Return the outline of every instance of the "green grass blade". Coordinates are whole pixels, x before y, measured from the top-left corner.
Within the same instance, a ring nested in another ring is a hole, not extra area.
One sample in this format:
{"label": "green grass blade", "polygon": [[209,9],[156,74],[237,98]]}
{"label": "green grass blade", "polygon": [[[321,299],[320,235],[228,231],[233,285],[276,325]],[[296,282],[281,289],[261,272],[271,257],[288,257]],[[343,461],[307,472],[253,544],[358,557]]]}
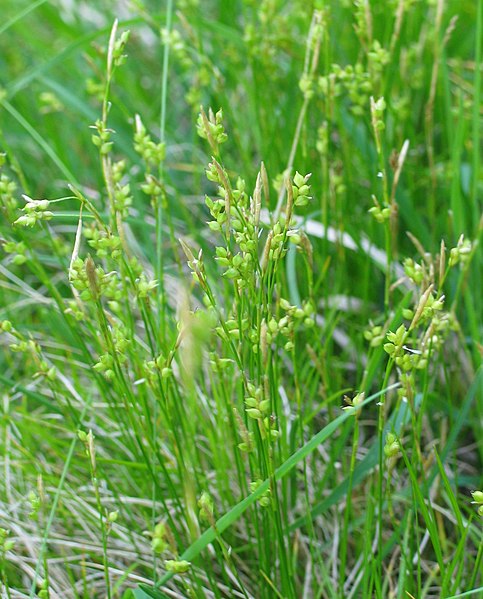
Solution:
{"label": "green grass blade", "polygon": [[[206,546],[213,542],[216,538],[217,534],[220,534],[240,518],[240,516],[264,494],[269,488],[270,484],[270,480],[266,479],[253,493],[240,502],[221,518],[217,520],[216,525],[217,532],[212,527],[206,531],[187,549],[183,553],[180,557],[181,560],[190,561],[197,557]],[[298,463],[302,461],[322,443],[332,435],[347,419],[352,417],[352,413],[345,412],[327,425],[308,442],[287,460],[276,470],[274,478],[278,481],[285,477]],[[363,407],[378,397],[399,386],[399,384],[394,384],[385,389],[374,394],[367,398],[360,406]],[[158,586],[166,583],[172,576],[172,574],[167,574],[159,581]]]}
{"label": "green grass blade", "polygon": [[1,104],[12,116],[27,132],[32,138],[52,160],[69,183],[77,187],[80,186],[75,176],[68,168],[58,155],[49,144],[36,130],[7,100],[2,100]]}
{"label": "green grass blade", "polygon": [[0,28],[0,36],[11,27],[30,13],[43,4],[50,0],[38,0],[27,6],[18,13],[13,17],[6,21]]}
{"label": "green grass blade", "polygon": [[[372,445],[364,458],[359,462],[354,471],[353,478],[353,485],[355,486],[367,477],[377,465],[379,461],[379,444],[376,440]],[[310,520],[323,514],[331,507],[339,502],[347,493],[349,486],[349,477],[346,477],[326,498],[312,509],[310,515]],[[410,419],[409,406],[405,403],[401,403],[398,410],[393,413],[386,424],[385,431],[394,431],[398,436]],[[309,518],[301,517],[291,524],[290,529],[292,531],[305,525]],[[415,400],[420,402],[420,397]]]}

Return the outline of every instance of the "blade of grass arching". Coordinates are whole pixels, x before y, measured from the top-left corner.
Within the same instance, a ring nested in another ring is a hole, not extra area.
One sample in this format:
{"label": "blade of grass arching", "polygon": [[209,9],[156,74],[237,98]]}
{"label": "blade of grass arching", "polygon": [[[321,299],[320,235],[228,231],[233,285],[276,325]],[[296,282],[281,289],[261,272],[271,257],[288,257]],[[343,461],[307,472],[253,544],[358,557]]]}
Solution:
{"label": "blade of grass arching", "polygon": [[38,0],[27,6],[14,16],[5,22],[0,28],[0,36],[6,31],[12,26],[22,19],[37,8],[49,0]]}
{"label": "blade of grass arching", "polygon": [[27,397],[42,405],[44,405],[50,410],[54,413],[61,413],[58,405],[47,397],[38,392],[33,391],[22,385],[1,374],[0,375],[0,381],[4,384],[6,388],[10,389],[16,392],[20,392]]}
{"label": "blade of grass arching", "polygon": [[118,459],[111,458],[107,458],[100,456],[96,457],[96,461],[100,464],[113,465],[125,466],[129,468],[132,468],[140,470],[147,470],[148,466],[144,463]]}
{"label": "blade of grass arching", "polygon": [[2,149],[9,157],[11,164],[13,172],[15,172],[18,178],[20,184],[22,188],[27,195],[30,195],[30,188],[22,168],[19,161],[17,157],[12,150],[9,141],[5,138],[4,130],[0,130],[0,142]]}
{"label": "blade of grass arching", "polygon": [[242,32],[238,29],[232,27],[213,19],[207,19],[199,16],[195,21],[200,30],[206,29],[210,33],[216,33],[216,35],[232,44],[236,45],[240,51],[244,51],[246,42],[244,41]]}
{"label": "blade of grass arching", "polygon": [[[470,388],[456,417],[452,423],[451,431],[444,447],[439,453],[439,457],[442,464],[453,451],[460,433],[464,426],[468,423],[470,410],[478,391],[480,393],[481,381],[483,377],[483,369],[480,369],[477,374]],[[436,463],[426,475],[425,482],[428,488],[430,488],[439,470]],[[399,491],[398,494],[407,496],[410,490],[406,488]],[[418,394],[419,402],[421,399]]]}
{"label": "blade of grass arching", "polygon": [[[63,103],[75,112],[81,115],[87,119],[89,123],[93,123],[98,118],[98,114],[95,110],[91,108],[89,104],[81,100],[78,94],[74,94],[66,87],[48,76],[39,75],[35,78],[42,84],[54,91],[57,96],[63,100]],[[131,155],[135,156],[134,151]],[[126,150],[122,148],[124,152]]]}
{"label": "blade of grass arching", "polygon": [[[366,478],[378,463],[379,457],[379,444],[377,440],[371,447],[362,461],[356,467],[353,474],[352,481],[353,486],[357,484]],[[332,506],[338,503],[347,493],[349,486],[349,477],[346,477],[332,492],[331,494],[313,508],[310,514],[311,520],[324,513]],[[401,432],[410,419],[410,411],[407,403],[401,403],[399,409],[392,414],[388,420],[385,428],[386,432],[393,431],[397,434]],[[291,532],[306,524],[307,517],[301,517],[291,524],[289,531]],[[419,395],[415,400],[418,406],[421,399]]]}
{"label": "blade of grass arching", "polygon": [[[74,112],[80,115],[90,123],[94,123],[98,117],[97,112],[91,108],[89,104],[81,99],[78,94],[72,93],[71,90],[57,81],[46,76],[38,76],[38,81],[42,84],[49,88],[62,100],[64,105]],[[115,142],[116,148],[122,152],[124,156],[129,157],[135,164],[139,159],[138,155],[134,152],[132,141],[122,130],[116,131]]]}
{"label": "blade of grass arching", "polygon": [[7,100],[2,100],[0,105],[4,107],[11,115],[28,133],[32,138],[52,160],[62,173],[68,182],[80,188],[80,186],[72,172],[68,168],[48,143],[34,128]]}
{"label": "blade of grass arching", "polygon": [[[455,418],[452,422],[451,431],[445,444],[444,448],[440,450],[439,457],[443,464],[454,449],[459,435],[464,426],[472,419],[469,419],[469,412],[477,394],[481,395],[480,387],[483,376],[483,370],[481,367],[476,374],[474,379],[460,408]],[[434,465],[426,476],[426,482],[429,489],[438,473],[438,465]],[[405,492],[401,490],[400,493]]]}
{"label": "blade of grass arching", "polygon": [[168,596],[162,592],[149,586],[145,584],[141,584],[135,589],[129,589],[126,595],[123,595],[123,599],[168,599]]}
{"label": "blade of grass arching", "polygon": [[[195,558],[224,531],[240,518],[243,513],[259,499],[263,496],[270,487],[271,479],[266,479],[254,492],[236,505],[216,522],[216,533],[212,526],[207,530],[191,545],[183,553],[179,559],[189,561]],[[346,411],[327,425],[315,435],[302,447],[291,456],[275,471],[274,480],[278,481],[284,478],[297,464],[303,460],[334,433],[347,419],[353,416],[352,411]],[[370,396],[361,404],[361,408],[390,390],[397,388],[400,384],[396,383]],[[159,586],[164,584],[172,578],[173,574],[167,572],[156,585]]]}
{"label": "blade of grass arching", "polygon": [[[479,390],[481,385],[482,370],[480,369],[467,394],[459,412],[452,424],[451,431],[446,444],[440,452],[439,456],[442,464],[450,454],[454,449],[458,437],[463,427],[468,421],[468,415],[476,394]],[[429,489],[438,473],[438,465],[434,465],[426,476],[426,484]],[[407,496],[411,490],[407,488],[401,490],[397,493],[401,496]],[[416,399],[419,405],[422,396],[418,395]],[[473,530],[466,529],[469,535]],[[396,427],[392,430],[397,433]],[[327,507],[324,504],[324,512]],[[338,492],[338,487],[334,492]],[[339,500],[340,496],[336,498]],[[365,459],[369,457],[369,455]]]}
{"label": "blade of grass arching", "polygon": [[[168,596],[156,589],[151,588],[146,585],[142,584],[138,588],[130,590],[133,598],[136,599],[168,599]],[[127,599],[132,596],[129,595],[125,598]]]}
{"label": "blade of grass arching", "polygon": [[312,411],[304,418],[303,423],[304,426],[309,424],[322,410],[325,406],[331,405],[332,402],[338,398],[342,397],[346,394],[353,390],[353,387],[346,387],[338,390],[316,405]]}
{"label": "blade of grass arching", "polygon": [[[113,585],[113,592],[116,598],[120,596],[121,589],[125,582],[129,579],[129,575],[137,569],[141,565],[135,562],[124,570],[122,574]],[[128,589],[122,594],[122,599],[131,599],[136,596],[133,594],[133,589]],[[163,599],[168,599],[164,595]]]}
{"label": "blade of grass arching", "polygon": [[445,599],[458,599],[466,597],[473,596],[477,594],[483,592],[483,586],[479,587],[471,590],[469,590],[460,594],[450,596]]}
{"label": "blade of grass arching", "polygon": [[[69,55],[73,54],[76,50],[88,45],[91,42],[110,33],[113,25],[108,26],[88,33],[79,37],[53,57],[42,63],[36,65],[17,79],[12,81],[6,86],[7,98],[11,100],[17,93],[23,89],[32,81],[42,74],[51,69],[55,65],[64,61]],[[124,27],[134,25],[143,24],[144,20],[138,17],[133,19],[118,22],[119,27]]]}

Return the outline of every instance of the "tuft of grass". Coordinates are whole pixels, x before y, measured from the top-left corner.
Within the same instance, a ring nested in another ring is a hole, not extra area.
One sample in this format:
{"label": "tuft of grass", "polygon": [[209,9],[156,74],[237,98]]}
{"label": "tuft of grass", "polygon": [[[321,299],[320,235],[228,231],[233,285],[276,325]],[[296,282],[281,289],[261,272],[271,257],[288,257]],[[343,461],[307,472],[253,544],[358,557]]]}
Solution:
{"label": "tuft of grass", "polygon": [[115,7],[110,3],[6,1],[0,32],[0,327],[1,359],[0,593],[2,597],[156,598],[181,597],[451,598],[481,595],[483,547],[481,340],[481,44],[482,0],[325,0],[321,2],[167,0],[161,7],[139,0]]}

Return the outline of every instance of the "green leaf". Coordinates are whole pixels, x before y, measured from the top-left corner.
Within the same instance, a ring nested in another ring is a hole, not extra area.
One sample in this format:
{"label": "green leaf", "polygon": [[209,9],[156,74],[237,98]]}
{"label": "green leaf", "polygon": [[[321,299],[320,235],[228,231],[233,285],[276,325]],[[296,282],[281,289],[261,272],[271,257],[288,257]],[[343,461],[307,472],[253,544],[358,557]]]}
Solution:
{"label": "green leaf", "polygon": [[[292,532],[306,523],[309,518],[312,519],[326,512],[332,506],[339,502],[347,493],[349,486],[349,477],[347,476],[331,493],[312,509],[309,516],[301,517],[291,524],[290,529]],[[359,462],[356,467],[353,474],[352,481],[353,487],[359,483],[370,474],[379,461],[379,442],[376,440],[372,445],[364,459]],[[385,427],[384,436],[388,431],[393,431],[398,435],[410,418],[409,406],[405,403],[401,403],[396,411],[390,417]],[[416,398],[417,406],[421,401],[421,397],[419,394]]]}
{"label": "green leaf", "polygon": [[132,595],[134,599],[169,599],[167,595],[153,587],[150,587],[144,584],[140,584],[138,588],[132,590]]}
{"label": "green leaf", "polygon": [[[266,479],[255,491],[236,505],[216,522],[216,533],[212,526],[202,534],[179,558],[181,560],[192,561],[211,543],[232,524],[237,521],[244,512],[259,499],[263,496],[270,486],[270,479]],[[284,478],[298,463],[302,461],[322,443],[326,440],[349,418],[354,418],[352,412],[346,411],[327,425],[291,456],[275,471],[274,480],[278,481]],[[398,387],[400,383],[396,383],[370,396],[361,404],[361,408],[388,391]],[[172,579],[173,573],[166,573],[159,582],[158,587]]]}

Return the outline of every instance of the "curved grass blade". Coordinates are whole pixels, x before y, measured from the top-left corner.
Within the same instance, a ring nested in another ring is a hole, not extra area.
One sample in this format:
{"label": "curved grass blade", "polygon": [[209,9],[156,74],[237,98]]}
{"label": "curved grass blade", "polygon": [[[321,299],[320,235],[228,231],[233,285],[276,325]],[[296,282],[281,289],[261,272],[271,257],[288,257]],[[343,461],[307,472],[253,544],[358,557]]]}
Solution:
{"label": "curved grass blade", "polygon": [[[331,494],[313,508],[309,516],[301,517],[291,524],[289,529],[291,532],[304,525],[309,519],[312,519],[324,513],[333,505],[339,502],[347,493],[349,486],[349,477],[346,477],[332,492]],[[359,462],[354,471],[352,479],[353,487],[370,474],[379,461],[379,444],[377,440],[371,447],[364,459]],[[392,414],[385,427],[385,432],[393,431],[398,435],[410,418],[410,413],[409,406],[405,403],[401,403],[399,409]],[[420,394],[416,399],[417,404],[421,402]]]}
{"label": "curved grass blade", "polygon": [[474,595],[483,591],[483,586],[480,586],[480,587],[470,590],[460,594],[449,597],[446,599],[457,599]]}
{"label": "curved grass blade", "polygon": [[167,595],[156,589],[146,586],[148,585],[141,584],[137,589],[131,589],[131,594],[134,599],[168,599]]}
{"label": "curved grass blade", "polygon": [[23,9],[13,17],[4,23],[0,28],[0,35],[2,34],[12,26],[14,25],[23,18],[38,7],[49,0],[37,0],[37,1],[28,6]]}
{"label": "curved grass blade", "polygon": [[71,172],[58,155],[47,142],[27,120],[7,101],[3,100],[1,104],[5,109],[28,133],[33,139],[51,159],[65,177],[68,182],[77,186],[81,186],[77,182],[74,174]]}
{"label": "curved grass blade", "polygon": [[[34,65],[31,69],[27,71],[18,78],[10,82],[6,88],[8,99],[12,99],[12,97],[26,87],[30,82],[49,70],[58,63],[62,62],[76,50],[88,45],[91,42],[111,32],[112,26],[108,26],[83,35],[75,40],[54,56],[41,64]],[[125,20],[119,22],[119,27],[142,24],[143,20],[140,18]]]}
{"label": "curved grass blade", "polygon": [[[261,497],[269,488],[271,479],[266,479],[254,492],[236,505],[216,522],[216,533],[212,526],[207,530],[180,556],[180,560],[192,561],[218,536],[239,519],[242,514]],[[327,425],[302,447],[286,460],[276,471],[274,476],[275,482],[283,479],[297,464],[303,460],[334,433],[347,419],[353,416],[352,411],[346,411]],[[378,397],[399,386],[398,382],[368,397],[360,406],[363,407]],[[173,573],[166,573],[155,586],[159,587],[172,579]]]}

